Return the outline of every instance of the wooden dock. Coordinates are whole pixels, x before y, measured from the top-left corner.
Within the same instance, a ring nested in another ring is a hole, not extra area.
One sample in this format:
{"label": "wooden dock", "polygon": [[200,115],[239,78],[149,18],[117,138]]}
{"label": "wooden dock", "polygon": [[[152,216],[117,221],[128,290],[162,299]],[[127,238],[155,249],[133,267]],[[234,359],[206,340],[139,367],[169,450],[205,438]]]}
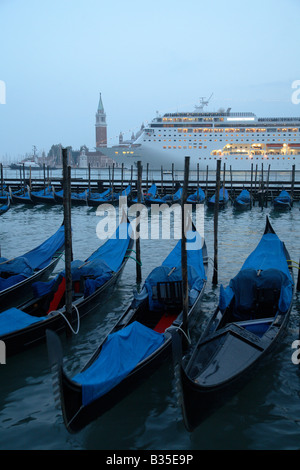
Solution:
{"label": "wooden dock", "polygon": [[[266,168],[251,167],[251,171],[236,172],[224,167],[221,171],[221,186],[227,189],[232,200],[236,197],[243,188],[249,190],[254,200],[261,201],[262,195],[265,201],[271,200],[275,197],[284,189],[289,192],[294,201],[300,201],[300,172],[296,172],[294,164],[292,171],[272,171],[270,167]],[[73,192],[80,193],[88,189],[92,192],[101,192],[112,186],[115,192],[119,192],[130,184],[132,188],[132,195],[136,196],[138,188],[137,168],[123,169],[112,168],[96,170],[93,176],[93,169],[87,169],[85,177],[71,176],[71,187]],[[171,169],[151,170],[147,164],[147,168],[143,168],[141,186],[145,194],[152,183],[156,183],[159,196],[173,194],[180,185],[182,186],[184,181],[184,172],[175,170],[173,164]],[[57,176],[58,170],[55,175],[45,167],[43,177],[32,174],[32,178],[20,172],[20,177],[0,179],[0,193],[2,185],[9,187],[14,191],[28,185],[33,191],[41,190],[47,185],[53,185],[57,191],[62,189],[63,176]],[[188,194],[192,194],[200,187],[205,193],[207,198],[214,194],[216,187],[216,171],[198,170],[190,171]],[[71,171],[76,174],[76,170]]]}

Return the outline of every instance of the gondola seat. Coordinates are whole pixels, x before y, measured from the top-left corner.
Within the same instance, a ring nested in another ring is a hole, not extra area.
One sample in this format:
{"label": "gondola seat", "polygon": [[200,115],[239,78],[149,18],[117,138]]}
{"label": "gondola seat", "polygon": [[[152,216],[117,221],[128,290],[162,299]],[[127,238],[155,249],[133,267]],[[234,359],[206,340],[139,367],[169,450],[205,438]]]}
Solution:
{"label": "gondola seat", "polygon": [[64,298],[66,286],[66,282],[65,277],[59,274],[56,278],[50,281],[46,282],[40,282],[33,283],[32,287],[34,292],[35,297],[38,299],[42,297],[42,301],[38,302],[40,314],[45,315],[50,313],[58,309],[60,304]]}
{"label": "gondola seat", "polygon": [[182,281],[174,281],[170,282],[157,282],[157,293],[158,301],[166,308],[171,308],[179,306],[182,306]]}
{"label": "gondola seat", "polygon": [[234,293],[234,297],[232,305],[234,321],[240,321],[274,316],[278,310],[280,296],[282,287],[285,283],[284,275],[281,271],[274,269],[269,269],[264,271],[249,269],[245,269],[240,271],[236,277],[231,282],[231,287]]}

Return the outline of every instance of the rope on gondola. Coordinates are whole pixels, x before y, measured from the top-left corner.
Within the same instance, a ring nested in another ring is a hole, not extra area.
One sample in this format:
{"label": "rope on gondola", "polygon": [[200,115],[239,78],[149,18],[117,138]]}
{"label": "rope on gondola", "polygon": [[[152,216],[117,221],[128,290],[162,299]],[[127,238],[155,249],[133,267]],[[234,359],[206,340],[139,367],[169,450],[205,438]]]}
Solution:
{"label": "rope on gondola", "polygon": [[58,313],[59,314],[63,317],[66,322],[73,333],[73,334],[77,335],[79,331],[80,327],[80,317],[79,312],[76,306],[74,305],[71,306],[74,307],[74,308],[77,314],[78,324],[77,322],[77,327],[76,331],[75,331],[70,323],[66,317],[61,311],[57,310],[51,311],[49,314],[49,315]]}
{"label": "rope on gondola", "polygon": [[174,326],[171,325],[170,327],[166,328],[165,332],[170,330],[174,329],[181,331],[181,332],[186,338],[189,344],[191,344],[191,340],[189,336],[185,332],[182,328]]}
{"label": "rope on gondola", "polygon": [[287,260],[287,262],[294,263],[297,265],[295,266],[291,265],[293,266],[290,267],[295,268],[300,270],[300,266],[299,263],[293,260]]}
{"label": "rope on gondola", "polygon": [[142,262],[139,262],[138,260],[131,256],[126,256],[123,258],[130,258],[134,260],[135,262],[141,266],[142,266]]}

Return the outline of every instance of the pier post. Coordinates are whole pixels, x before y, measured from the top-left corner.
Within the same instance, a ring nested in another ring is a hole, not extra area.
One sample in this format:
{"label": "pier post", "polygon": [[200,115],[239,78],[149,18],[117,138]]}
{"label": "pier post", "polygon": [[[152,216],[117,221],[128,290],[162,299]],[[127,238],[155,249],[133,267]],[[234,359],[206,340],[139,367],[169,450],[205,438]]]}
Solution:
{"label": "pier post", "polygon": [[219,202],[220,182],[221,160],[217,160],[216,183],[215,203],[214,210],[214,267],[212,283],[215,285],[219,284],[218,283],[218,222]]}
{"label": "pier post", "polygon": [[[136,266],[136,281],[138,285],[140,284],[142,280],[141,265],[141,261],[140,240],[140,224],[139,222],[136,226],[136,261],[137,259]],[[142,194],[142,168],[141,161],[137,161],[137,201],[139,205],[141,204]],[[139,211],[138,216],[139,218],[141,214]]]}
{"label": "pier post", "polygon": [[43,174],[44,190],[44,196],[46,193],[46,176],[45,163],[43,163]]}
{"label": "pier post", "polygon": [[183,309],[183,331],[187,334],[188,324],[187,326],[188,308],[188,286],[187,263],[186,233],[189,221],[188,218],[190,216],[185,209],[188,191],[189,177],[189,172],[190,156],[185,156],[184,178],[183,189],[182,193],[181,212],[181,223],[182,227],[181,240],[181,256],[182,278],[182,287]]}
{"label": "pier post", "polygon": [[173,203],[174,191],[174,163],[172,163],[172,201]]}
{"label": "pier post", "polygon": [[252,204],[253,198],[252,190],[253,174],[253,163],[251,163],[251,178],[250,193],[250,208],[252,208]]}
{"label": "pier post", "polygon": [[256,192],[257,178],[258,169],[258,165],[256,163],[255,176],[255,198],[257,196]]}
{"label": "pier post", "polygon": [[146,176],[146,193],[148,193],[149,179],[149,163],[147,163]]}
{"label": "pier post", "polygon": [[232,171],[232,167],[230,164],[230,172],[231,188],[231,201],[233,204],[233,200],[235,199],[235,189],[233,192],[233,186]]}
{"label": "pier post", "polygon": [[269,185],[270,169],[270,163],[268,167],[267,180],[267,187],[265,197],[265,207],[268,207],[268,199]]}
{"label": "pier post", "polygon": [[124,175],[124,163],[122,163],[121,172],[121,192],[123,191],[123,187]]}
{"label": "pier post", "polygon": [[219,199],[220,189],[221,181],[220,183],[221,169],[221,160],[217,160],[216,184],[216,194],[214,212],[214,269],[212,283],[215,285],[219,284],[218,283],[218,225],[219,205]]}
{"label": "pier post", "polygon": [[197,199],[196,199],[198,203],[199,201],[199,163],[197,163]]}
{"label": "pier post", "polygon": [[71,321],[72,313],[72,276],[71,272],[72,250],[72,242],[71,219],[71,169],[68,163],[68,149],[63,147],[62,151],[63,167],[63,197],[64,219],[65,245],[65,277],[66,281],[65,302],[65,309],[67,318]]}
{"label": "pier post", "polygon": [[3,197],[4,192],[3,194],[4,188],[3,173],[3,165],[4,164],[0,163],[1,171],[1,194]]}
{"label": "pier post", "polygon": [[291,195],[292,203],[293,205],[294,191],[295,175],[295,165],[293,165],[292,168],[292,172],[291,189]]}
{"label": "pier post", "polygon": [[25,172],[25,166],[23,162],[23,182],[24,196],[26,192],[26,187]]}
{"label": "pier post", "polygon": [[[297,284],[296,289],[298,293],[300,290],[300,269],[298,269],[298,270]],[[300,266],[300,262],[299,260],[299,264]]]}

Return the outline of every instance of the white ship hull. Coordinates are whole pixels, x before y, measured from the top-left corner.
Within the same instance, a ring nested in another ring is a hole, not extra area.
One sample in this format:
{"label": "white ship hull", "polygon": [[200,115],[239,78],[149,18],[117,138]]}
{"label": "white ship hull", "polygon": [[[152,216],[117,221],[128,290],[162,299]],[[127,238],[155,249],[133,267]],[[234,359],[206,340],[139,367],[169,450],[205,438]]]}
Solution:
{"label": "white ship hull", "polygon": [[109,148],[101,148],[102,152],[117,162],[127,167],[134,165],[140,160],[143,165],[149,164],[151,169],[171,169],[173,163],[176,170],[183,170],[185,157],[190,155],[190,169],[215,170],[218,158],[227,168],[238,171],[251,170],[252,164],[254,169],[263,167],[278,171],[292,169],[293,165],[298,166],[300,162],[300,118],[258,118],[252,113],[232,113],[228,110],[215,113],[195,112],[166,114],[162,117],[156,117],[131,145],[122,145]]}
{"label": "white ship hull", "polygon": [[300,159],[300,155],[290,156],[273,156],[267,153],[261,156],[242,156],[238,153],[232,154],[227,156],[223,155],[215,156],[199,157],[199,153],[194,150],[173,152],[167,150],[163,151],[157,148],[144,145],[138,149],[132,148],[128,148],[125,152],[123,147],[119,149],[115,147],[100,149],[104,154],[110,157],[117,163],[122,164],[128,169],[132,165],[136,165],[138,161],[141,161],[142,165],[146,166],[148,162],[151,169],[171,169],[173,163],[176,170],[184,170],[184,164],[185,156],[190,156],[190,170],[196,170],[198,166],[200,171],[216,169],[217,160],[220,159],[222,168],[225,163],[227,169],[231,168],[235,171],[243,171],[251,170],[251,165],[255,169],[257,164],[259,171],[262,166],[267,169],[269,165],[272,170],[280,171],[291,170],[294,164],[299,169]]}

